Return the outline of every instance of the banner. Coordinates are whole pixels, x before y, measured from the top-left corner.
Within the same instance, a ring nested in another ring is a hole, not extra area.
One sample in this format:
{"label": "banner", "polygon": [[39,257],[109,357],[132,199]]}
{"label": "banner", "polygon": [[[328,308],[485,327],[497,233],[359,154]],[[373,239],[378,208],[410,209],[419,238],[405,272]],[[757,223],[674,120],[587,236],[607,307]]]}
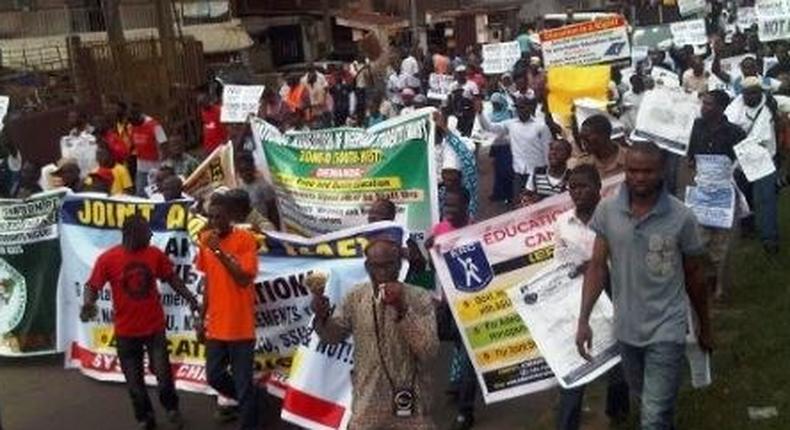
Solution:
{"label": "banner", "polygon": [[706,4],[705,0],[678,0],[678,7],[680,15],[684,17],[690,15],[704,12],[706,8]]}
{"label": "banner", "polygon": [[697,19],[685,21],[675,22],[670,24],[670,28],[675,46],[680,47],[688,45],[694,46],[697,45],[704,45],[708,43],[704,19]]}
{"label": "banner", "polygon": [[416,239],[421,239],[425,231],[438,221],[437,180],[434,165],[434,137],[433,108],[423,108],[411,114],[399,116],[368,129],[350,128],[338,128],[281,134],[271,124],[260,132],[271,177],[276,192],[282,230],[306,236],[321,234],[367,223],[367,213],[371,204],[379,197],[388,197],[397,207],[397,220],[406,226]]}
{"label": "banner", "polygon": [[56,353],[57,271],[52,268],[60,266],[61,256],[58,241],[58,208],[65,191],[54,191],[35,195],[28,199],[0,199],[0,356],[19,356]]}
{"label": "banner", "polygon": [[550,110],[554,116],[559,118],[563,125],[570,126],[574,100],[582,98],[589,98],[599,100],[608,100],[608,87],[611,77],[611,66],[605,65],[597,66],[569,66],[550,68],[547,73],[548,94],[547,98]]}
{"label": "banner", "polygon": [[784,0],[757,0],[755,3],[755,10],[757,18],[758,30],[758,37],[761,42],[768,42],[790,38],[790,1]]}
{"label": "banner", "polygon": [[[486,403],[496,402],[547,389],[555,385],[556,380],[533,338],[508,297],[506,290],[528,281],[553,259],[553,229],[557,216],[573,207],[569,194],[563,193],[527,207],[439,236],[430,252],[437,275],[476,373]],[[610,195],[623,180],[623,175],[604,181],[603,194]]]}
{"label": "banner", "polygon": [[681,155],[686,155],[694,121],[699,116],[700,102],[695,95],[667,88],[658,88],[646,92],[644,96],[638,112],[634,133],[637,137],[650,140],[666,150]]}
{"label": "banner", "polygon": [[437,100],[446,100],[451,91],[451,87],[455,80],[453,76],[434,73],[429,74],[429,87],[427,93],[427,98]]}
{"label": "banner", "polygon": [[[64,199],[61,211],[61,252],[74,257],[63,261],[60,278],[59,343],[66,352],[66,367],[78,369],[87,376],[106,381],[124,381],[114,347],[112,304],[108,285],[98,294],[98,320],[83,324],[78,318],[83,299],[83,287],[99,254],[121,242],[121,228],[125,217],[138,212],[148,219],[153,232],[152,245],[161,249],[170,257],[177,273],[194,293],[202,295],[201,275],[191,266],[197,250],[191,238],[197,228],[187,214],[190,201],[156,202],[133,198],[119,199],[76,193]],[[293,354],[302,342],[310,336],[310,293],[302,281],[311,271],[320,270],[329,274],[330,283],[357,282],[364,271],[362,267],[363,250],[372,235],[387,234],[402,237],[402,229],[391,223],[380,223],[330,235],[308,239],[276,232],[259,235],[259,271],[254,285],[256,298],[256,371],[271,393],[284,396]],[[197,342],[193,327],[194,321],[187,304],[166,283],[160,286],[174,378],[179,389],[208,393],[213,391],[206,385],[205,364],[205,346]],[[147,381],[153,383],[152,375],[147,375]]]}
{"label": "banner", "polygon": [[261,85],[224,85],[223,88],[221,112],[220,113],[220,121],[224,123],[242,123],[246,122],[250,114],[257,115],[259,110],[261,97],[265,87]]}
{"label": "banner", "polygon": [[529,281],[516,286],[508,290],[508,296],[538,346],[540,351],[562,387],[566,389],[579,387],[591,382],[620,362],[618,345],[614,336],[613,307],[608,297],[602,294],[598,299],[590,316],[589,323],[593,333],[591,353],[592,360],[588,361],[579,354],[575,341],[582,300],[583,275],[570,279],[571,272],[577,269],[571,265],[561,265],[551,264]]}
{"label": "banner", "polygon": [[600,63],[630,58],[630,47],[625,19],[619,16],[611,18],[605,18],[587,22],[565,26],[559,28],[542,31],[540,36],[545,66],[548,68],[567,65],[582,65]]}
{"label": "banner", "polygon": [[234,165],[234,156],[233,145],[229,142],[215,149],[195,170],[184,182],[183,187],[183,192],[196,200],[200,200],[208,197],[213,191],[222,186],[233,188],[236,186],[236,175]]}
{"label": "banner", "polygon": [[521,57],[521,51],[518,41],[513,41],[509,42],[484,44],[482,50],[483,63],[482,66],[485,74],[498,74],[510,72],[515,64]]}

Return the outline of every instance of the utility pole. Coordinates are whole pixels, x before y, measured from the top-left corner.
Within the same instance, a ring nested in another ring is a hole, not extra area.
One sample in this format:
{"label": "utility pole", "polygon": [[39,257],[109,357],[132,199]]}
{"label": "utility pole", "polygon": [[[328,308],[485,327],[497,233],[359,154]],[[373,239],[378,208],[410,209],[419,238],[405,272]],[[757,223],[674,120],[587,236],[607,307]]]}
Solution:
{"label": "utility pole", "polygon": [[166,66],[169,76],[173,77],[175,70],[175,62],[176,58],[175,39],[173,15],[173,10],[169,0],[154,0],[156,20],[163,60]]}
{"label": "utility pole", "polygon": [[112,53],[113,62],[120,73],[121,92],[125,92],[128,87],[126,60],[126,44],[120,10],[120,0],[102,0],[102,10],[104,18],[109,45]]}
{"label": "utility pole", "polygon": [[323,17],[322,16],[323,25],[325,36],[325,49],[324,56],[329,55],[333,50],[333,37],[331,17],[330,13],[329,0],[321,0],[321,5]]}

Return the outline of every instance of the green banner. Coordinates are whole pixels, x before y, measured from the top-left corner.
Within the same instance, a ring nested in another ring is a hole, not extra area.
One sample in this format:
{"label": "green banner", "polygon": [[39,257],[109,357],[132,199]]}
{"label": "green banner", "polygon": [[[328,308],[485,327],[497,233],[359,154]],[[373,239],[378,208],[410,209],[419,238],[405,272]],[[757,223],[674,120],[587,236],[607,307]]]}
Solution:
{"label": "green banner", "polygon": [[403,223],[418,240],[438,219],[436,175],[434,167],[434,127],[431,109],[424,109],[380,124],[370,129],[340,128],[281,134],[276,128],[262,121],[253,122],[253,127],[262,146],[276,192],[282,227],[286,231],[306,236],[313,236],[367,223],[367,217],[370,206],[377,198],[386,197],[397,206],[396,221]]}
{"label": "green banner", "polygon": [[57,222],[58,210],[63,192],[40,194],[24,200],[0,199],[0,356],[32,355],[56,352],[57,281],[61,260]]}

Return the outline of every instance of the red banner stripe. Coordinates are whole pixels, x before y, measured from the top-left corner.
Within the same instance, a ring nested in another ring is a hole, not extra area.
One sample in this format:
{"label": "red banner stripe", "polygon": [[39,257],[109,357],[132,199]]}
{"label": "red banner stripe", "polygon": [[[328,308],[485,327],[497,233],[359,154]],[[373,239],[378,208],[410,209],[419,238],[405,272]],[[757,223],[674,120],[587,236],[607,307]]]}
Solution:
{"label": "red banner stripe", "polygon": [[337,428],[340,426],[345,410],[343,407],[336,404],[297,390],[292,387],[287,391],[283,404],[283,408],[294,414],[328,427]]}

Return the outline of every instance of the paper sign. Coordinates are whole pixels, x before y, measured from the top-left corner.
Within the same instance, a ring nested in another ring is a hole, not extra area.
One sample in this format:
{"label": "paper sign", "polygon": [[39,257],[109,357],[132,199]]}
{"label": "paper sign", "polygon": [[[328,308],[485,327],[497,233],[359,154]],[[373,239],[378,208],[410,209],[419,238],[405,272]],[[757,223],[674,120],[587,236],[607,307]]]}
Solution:
{"label": "paper sign", "polygon": [[250,114],[257,114],[260,106],[260,99],[264,90],[264,86],[258,85],[224,85],[223,90],[221,113],[221,122],[226,123],[241,123],[246,122]]}
{"label": "paper sign", "polygon": [[771,155],[766,148],[760,145],[756,138],[746,138],[733,148],[740,166],[744,174],[749,182],[754,182],[775,172],[776,168]]}
{"label": "paper sign", "polygon": [[712,154],[697,154],[695,157],[695,166],[696,174],[694,179],[696,184],[728,184],[732,181],[733,175],[733,164],[729,157],[724,155]]}
{"label": "paper sign", "polygon": [[2,131],[4,127],[4,119],[7,113],[10,101],[10,98],[7,96],[0,95],[0,131]]}
{"label": "paper sign", "polygon": [[790,1],[786,0],[759,0],[755,2],[755,10],[757,18],[758,30],[758,37],[761,42],[767,42],[790,38]]}
{"label": "paper sign", "polygon": [[756,12],[754,7],[739,7],[737,10],[737,25],[739,29],[743,32],[747,29],[751,29],[754,24],[757,24],[757,17]]}
{"label": "paper sign", "polygon": [[483,62],[482,66],[485,74],[499,74],[511,71],[516,62],[521,58],[521,52],[519,44],[516,40],[509,42],[488,44],[482,45],[482,50]]}
{"label": "paper sign", "polygon": [[707,44],[708,40],[706,35],[705,22],[702,18],[693,20],[677,22],[670,24],[670,28],[675,46],[680,47],[688,45],[702,45]]}
{"label": "paper sign", "polygon": [[705,0],[677,0],[678,8],[681,16],[685,17],[697,13],[704,12],[706,7]]}
{"label": "paper sign", "polygon": [[451,87],[455,80],[453,76],[434,73],[429,74],[429,87],[427,93],[427,98],[437,100],[446,100],[451,91]]}
{"label": "paper sign", "polygon": [[650,74],[653,79],[657,87],[675,88],[679,88],[681,83],[677,74],[661,67],[652,67]]}
{"label": "paper sign", "polygon": [[625,135],[625,126],[621,121],[610,114],[607,110],[607,102],[590,98],[574,99],[575,120],[579,128],[585,120],[592,116],[601,114],[607,117],[612,125],[611,138],[614,139],[622,137]]}
{"label": "paper sign", "polygon": [[552,265],[545,269],[528,282],[509,289],[508,294],[512,303],[531,334],[540,351],[562,387],[567,389],[582,386],[592,381],[620,362],[619,349],[614,335],[613,316],[613,306],[606,295],[600,296],[590,316],[589,322],[593,332],[592,360],[588,361],[579,354],[575,344],[575,338],[581,306],[583,276],[572,279],[568,275],[576,268],[571,265],[558,266]]}
{"label": "paper sign", "polygon": [[625,19],[617,15],[617,17],[601,19],[562,27],[541,32],[540,34],[545,66],[550,67],[569,65],[583,65],[609,62],[630,57],[630,43],[628,38]]}
{"label": "paper sign", "polygon": [[686,187],[685,203],[694,213],[698,221],[701,225],[710,227],[728,229],[732,227],[734,218],[735,198],[735,191],[733,185],[728,183],[723,185],[704,186],[700,185],[696,186],[690,186]]}
{"label": "paper sign", "polygon": [[688,147],[694,120],[699,115],[700,101],[696,96],[681,91],[664,88],[656,88],[645,93],[637,117],[634,133],[637,137],[650,140],[668,151],[681,155],[686,155]]}

